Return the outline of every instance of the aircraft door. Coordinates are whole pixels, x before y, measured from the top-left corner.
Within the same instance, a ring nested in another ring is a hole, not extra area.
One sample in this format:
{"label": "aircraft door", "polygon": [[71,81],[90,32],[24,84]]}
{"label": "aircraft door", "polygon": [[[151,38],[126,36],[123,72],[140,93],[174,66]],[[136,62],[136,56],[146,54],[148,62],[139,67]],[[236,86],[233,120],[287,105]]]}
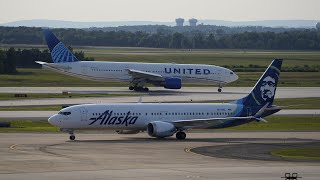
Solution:
{"label": "aircraft door", "polygon": [[220,69],[218,69],[216,78],[219,82],[222,81],[222,75],[223,77],[222,73],[222,70]]}
{"label": "aircraft door", "polygon": [[133,77],[130,75],[129,76],[128,69],[129,69],[131,68],[127,65],[125,65],[123,69],[124,74],[123,72],[121,77],[120,75],[120,78],[124,79],[122,80],[126,80],[130,79],[131,82],[133,80],[131,78]]}
{"label": "aircraft door", "polygon": [[87,110],[85,108],[81,107],[80,110],[81,121],[87,121]]}
{"label": "aircraft door", "polygon": [[88,69],[87,64],[86,66],[85,64],[81,66],[81,70],[82,74],[87,74],[87,67]]}
{"label": "aircraft door", "polygon": [[252,116],[252,112],[250,107],[247,107],[247,116]]}

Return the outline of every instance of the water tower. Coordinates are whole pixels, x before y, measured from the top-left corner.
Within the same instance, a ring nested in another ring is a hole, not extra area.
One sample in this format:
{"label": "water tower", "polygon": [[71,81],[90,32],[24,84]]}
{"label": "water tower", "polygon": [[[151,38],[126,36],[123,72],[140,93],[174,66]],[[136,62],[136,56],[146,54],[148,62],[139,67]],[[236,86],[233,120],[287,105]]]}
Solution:
{"label": "water tower", "polygon": [[191,27],[193,27],[197,26],[197,22],[198,20],[193,18],[191,19],[189,19],[189,23]]}
{"label": "water tower", "polygon": [[181,27],[183,26],[184,21],[185,20],[181,18],[177,18],[176,21],[176,26]]}

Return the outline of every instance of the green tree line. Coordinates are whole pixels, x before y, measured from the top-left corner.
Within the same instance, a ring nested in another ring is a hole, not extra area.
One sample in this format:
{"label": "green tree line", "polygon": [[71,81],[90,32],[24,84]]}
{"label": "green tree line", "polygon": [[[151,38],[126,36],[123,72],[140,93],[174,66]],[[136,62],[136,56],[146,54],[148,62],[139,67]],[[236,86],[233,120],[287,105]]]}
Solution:
{"label": "green tree line", "polygon": [[[313,29],[292,30],[278,33],[274,32],[246,32],[230,34],[225,34],[224,31],[206,32],[195,31],[189,32],[171,32],[158,30],[156,33],[150,33],[139,31],[135,32],[121,31],[110,31],[106,32],[99,30],[95,31],[91,31],[80,29],[53,29],[53,31],[58,37],[62,41],[67,44],[91,46],[108,46],[131,47],[143,47],[166,48],[189,49],[195,48],[200,49],[254,49],[277,50],[320,50],[320,31]],[[41,28],[25,27],[0,27],[0,44],[45,44]]]}
{"label": "green tree line", "polygon": [[[36,61],[40,61],[52,63],[51,55],[50,54],[49,50],[30,49],[25,49],[21,50],[21,49],[16,50],[15,48],[10,48],[7,50],[0,50],[0,74],[13,74],[17,73],[16,67],[17,68],[38,68],[42,66],[36,63],[34,62]],[[93,61],[94,59],[89,57],[85,57],[85,56],[84,52],[80,51],[81,52],[74,52],[75,55],[79,60],[84,61]],[[69,48],[72,52],[72,48],[69,47]]]}
{"label": "green tree line", "polygon": [[6,51],[0,50],[0,74],[15,74],[17,72],[15,62],[16,56],[15,58],[15,53],[13,48],[10,48],[10,49]]}

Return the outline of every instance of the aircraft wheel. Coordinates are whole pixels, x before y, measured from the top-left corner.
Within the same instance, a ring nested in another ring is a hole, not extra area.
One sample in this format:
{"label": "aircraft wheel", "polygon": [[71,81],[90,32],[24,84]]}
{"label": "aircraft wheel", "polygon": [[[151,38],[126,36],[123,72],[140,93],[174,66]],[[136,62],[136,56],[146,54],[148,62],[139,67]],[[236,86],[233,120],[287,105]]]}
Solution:
{"label": "aircraft wheel", "polygon": [[218,92],[221,92],[223,90],[220,88],[219,87]]}
{"label": "aircraft wheel", "polygon": [[141,91],[142,88],[140,87],[134,87],[134,91],[138,91],[137,92]]}
{"label": "aircraft wheel", "polygon": [[133,86],[129,86],[129,90],[134,90],[134,87]]}
{"label": "aircraft wheel", "polygon": [[186,137],[186,133],[184,132],[180,131],[176,133],[176,138],[180,140],[184,140]]}
{"label": "aircraft wheel", "polygon": [[135,87],[134,90],[138,92],[146,92],[150,90],[147,88],[139,87]]}
{"label": "aircraft wheel", "polygon": [[74,139],[75,141],[75,136],[74,135],[70,135],[69,139],[73,141]]}

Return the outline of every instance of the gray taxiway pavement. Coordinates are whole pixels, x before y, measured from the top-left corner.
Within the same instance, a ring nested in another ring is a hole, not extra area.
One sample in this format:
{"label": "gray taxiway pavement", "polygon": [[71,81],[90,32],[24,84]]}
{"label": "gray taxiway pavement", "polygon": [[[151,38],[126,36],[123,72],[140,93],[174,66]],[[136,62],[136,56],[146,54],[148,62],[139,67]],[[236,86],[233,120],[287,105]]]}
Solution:
{"label": "gray taxiway pavement", "polygon": [[[165,90],[162,88],[150,88],[154,91],[147,93],[132,92],[123,87],[116,88],[112,87],[65,87],[61,88],[57,87],[28,87],[20,88],[10,87],[12,88],[0,87],[0,93],[60,93],[63,91],[71,91],[74,93],[91,93],[128,94],[132,93],[138,96],[143,96],[143,102],[175,102],[198,101],[227,100],[226,102],[244,97],[250,92],[251,88],[245,87],[224,87],[222,93],[218,93],[216,87],[187,87],[180,90]],[[32,100],[25,99],[0,101],[0,107],[9,106],[25,106],[58,105],[80,104],[91,103],[121,103],[138,102],[139,97],[128,96],[130,97],[111,97],[77,98],[65,98],[31,99]],[[320,87],[295,87],[281,88],[281,87],[277,89],[276,98],[295,98],[316,97],[320,97]]]}
{"label": "gray taxiway pavement", "polygon": [[[51,116],[58,113],[58,111],[0,111],[0,120],[2,119],[9,120],[13,119],[24,120],[46,120]],[[320,109],[288,109],[286,110],[282,110],[279,112],[271,116],[320,116]]]}
{"label": "gray taxiway pavement", "polygon": [[[177,180],[198,179],[258,180],[256,179],[271,180],[280,179],[287,173],[298,173],[303,179],[318,180],[320,175],[320,165],[319,161],[307,162],[297,162],[277,160],[273,161],[242,158],[233,158],[233,154],[237,152],[241,153],[246,151],[245,144],[256,145],[256,149],[251,153],[258,153],[264,149],[259,149],[261,143],[263,148],[267,145],[284,145],[288,143],[315,142],[319,143],[320,137],[319,132],[232,132],[198,133],[188,133],[186,141],[178,141],[174,138],[160,139],[150,138],[145,133],[134,135],[122,135],[106,133],[76,134],[78,141],[67,141],[68,135],[61,133],[52,134],[46,133],[0,133],[0,180],[32,180],[36,179],[57,180],[68,180],[72,179],[81,180],[122,180],[137,179],[141,180],[158,179]],[[204,156],[193,152],[193,149],[206,146],[215,147],[220,147],[234,145],[233,151],[222,151],[223,156]]]}

